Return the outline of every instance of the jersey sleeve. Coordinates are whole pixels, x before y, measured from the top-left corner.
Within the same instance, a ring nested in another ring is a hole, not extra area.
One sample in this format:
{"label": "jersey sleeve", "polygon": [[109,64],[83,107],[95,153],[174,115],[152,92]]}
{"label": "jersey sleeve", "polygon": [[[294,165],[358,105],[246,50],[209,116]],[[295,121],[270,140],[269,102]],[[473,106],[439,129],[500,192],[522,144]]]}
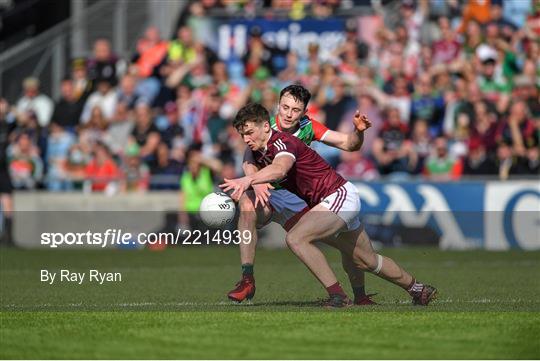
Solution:
{"label": "jersey sleeve", "polygon": [[243,163],[246,163],[256,165],[255,159],[252,150],[248,147],[246,147],[244,154]]}
{"label": "jersey sleeve", "polygon": [[282,137],[284,138],[279,138],[275,141],[274,145],[276,149],[274,159],[280,156],[289,156],[296,160],[299,150],[297,143],[290,139]]}
{"label": "jersey sleeve", "polygon": [[326,126],[316,120],[312,119],[311,119],[314,135],[314,140],[318,141],[322,141],[329,130]]}

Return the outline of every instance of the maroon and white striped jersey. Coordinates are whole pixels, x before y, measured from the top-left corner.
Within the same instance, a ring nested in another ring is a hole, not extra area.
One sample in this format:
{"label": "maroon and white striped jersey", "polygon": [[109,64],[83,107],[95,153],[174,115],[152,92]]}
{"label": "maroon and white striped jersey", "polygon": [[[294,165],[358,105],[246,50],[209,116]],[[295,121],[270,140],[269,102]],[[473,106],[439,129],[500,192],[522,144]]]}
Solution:
{"label": "maroon and white striped jersey", "polygon": [[271,136],[267,144],[265,151],[258,151],[252,152],[255,165],[262,168],[272,163],[275,158],[281,156],[288,156],[295,159],[294,164],[287,174],[285,178],[279,182],[282,187],[297,195],[305,201],[310,208],[320,203],[322,199],[335,192],[340,187],[346,183],[346,180],[327,164],[321,156],[296,137],[285,132],[277,132],[273,130]]}

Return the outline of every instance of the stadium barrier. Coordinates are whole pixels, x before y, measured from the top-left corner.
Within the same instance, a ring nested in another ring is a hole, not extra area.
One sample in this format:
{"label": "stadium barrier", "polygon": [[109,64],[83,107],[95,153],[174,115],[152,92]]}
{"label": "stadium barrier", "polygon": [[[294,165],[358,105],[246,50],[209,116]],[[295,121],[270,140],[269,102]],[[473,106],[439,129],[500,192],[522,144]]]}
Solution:
{"label": "stadium barrier", "polygon": [[[478,182],[462,182],[441,183],[419,182],[389,183],[356,183],[362,198],[362,216],[365,223],[373,228],[373,232],[369,232],[373,238],[384,238],[377,235],[377,230],[395,227],[396,238],[403,238],[404,233],[409,238],[406,243],[418,243],[422,241],[413,237],[431,236],[441,249],[469,249],[480,248],[490,250],[506,250],[511,249],[540,250],[540,183],[536,181]],[[418,232],[406,232],[412,229]]]}
{"label": "stadium barrier", "polygon": [[[355,183],[359,190],[362,202],[361,216],[368,232],[374,240],[389,246],[438,244],[441,249],[536,250],[540,250],[540,183],[535,181],[472,182],[408,182],[398,183],[384,182]],[[107,196],[103,194],[17,192],[15,196],[15,238],[19,246],[29,248],[40,247],[40,235],[44,232],[104,232],[109,229],[135,234],[173,228],[178,208],[178,192],[168,192],[130,193]],[[279,226],[273,224],[259,235],[261,244],[272,247],[285,247],[284,233]]]}

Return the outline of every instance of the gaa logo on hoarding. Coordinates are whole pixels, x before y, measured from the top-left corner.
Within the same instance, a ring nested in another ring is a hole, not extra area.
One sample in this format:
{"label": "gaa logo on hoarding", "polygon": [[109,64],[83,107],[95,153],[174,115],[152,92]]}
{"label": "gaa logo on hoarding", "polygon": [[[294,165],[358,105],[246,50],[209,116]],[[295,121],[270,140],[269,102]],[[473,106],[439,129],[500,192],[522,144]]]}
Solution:
{"label": "gaa logo on hoarding", "polygon": [[504,210],[504,235],[509,245],[514,248],[533,249],[538,248],[538,232],[540,225],[540,192],[531,189],[529,190],[524,190],[514,194],[508,201]]}

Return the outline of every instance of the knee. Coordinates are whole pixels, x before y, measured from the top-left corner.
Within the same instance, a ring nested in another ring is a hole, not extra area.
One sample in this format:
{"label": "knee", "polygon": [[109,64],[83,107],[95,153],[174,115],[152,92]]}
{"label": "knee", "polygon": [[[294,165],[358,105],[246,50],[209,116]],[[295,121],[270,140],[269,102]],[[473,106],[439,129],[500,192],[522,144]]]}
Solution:
{"label": "knee", "polygon": [[364,254],[360,252],[355,252],[353,258],[356,266],[361,270],[371,272],[377,269],[378,262],[377,259],[377,254],[373,253],[368,254]]}
{"label": "knee", "polygon": [[296,232],[288,232],[286,236],[286,243],[289,248],[294,252],[295,252],[302,248],[302,247],[305,243],[310,241],[307,237],[303,236],[301,236]]}
{"label": "knee", "polygon": [[239,201],[239,207],[241,212],[253,212],[253,215],[255,211],[255,207],[253,201],[247,194],[243,194]]}

